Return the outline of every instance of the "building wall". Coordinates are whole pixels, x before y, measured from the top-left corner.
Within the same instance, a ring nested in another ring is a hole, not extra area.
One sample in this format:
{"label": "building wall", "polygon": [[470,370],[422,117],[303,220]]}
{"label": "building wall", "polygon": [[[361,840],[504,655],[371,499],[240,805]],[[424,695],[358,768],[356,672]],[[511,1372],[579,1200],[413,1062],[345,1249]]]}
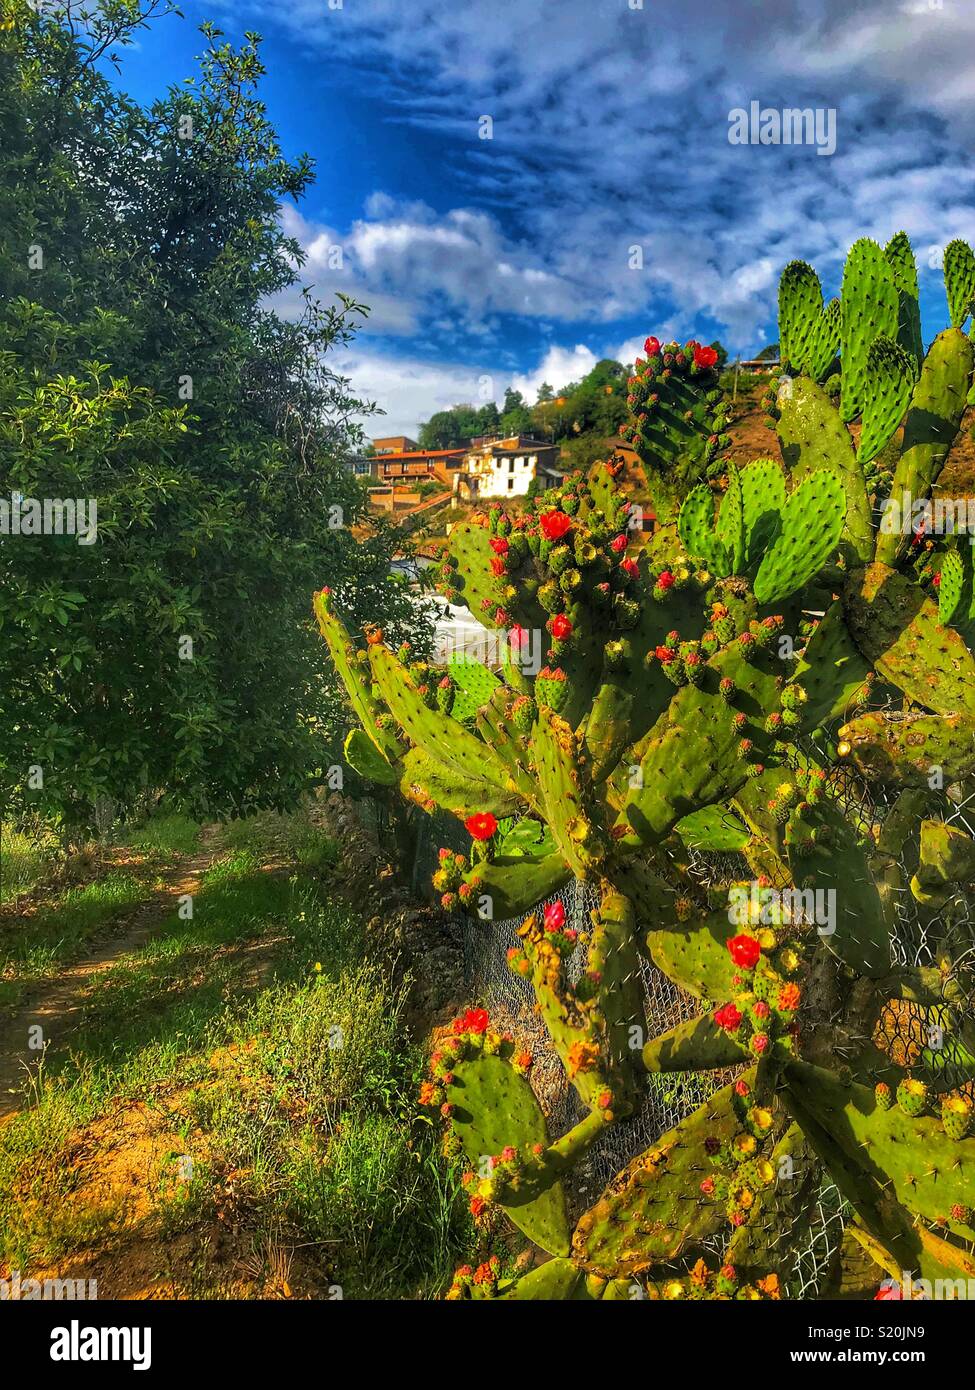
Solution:
{"label": "building wall", "polygon": [[540,444],[536,441],[523,441],[516,437],[500,441],[494,440],[483,447],[472,449],[466,458],[465,473],[477,483],[478,498],[500,499],[525,496],[533,480],[540,476],[546,482],[545,467],[557,464],[559,453],[557,448]]}
{"label": "building wall", "polygon": [[473,469],[478,481],[478,497],[499,499],[526,495],[530,484],[536,476],[538,459],[537,454],[531,453],[495,456],[489,453],[477,457]]}

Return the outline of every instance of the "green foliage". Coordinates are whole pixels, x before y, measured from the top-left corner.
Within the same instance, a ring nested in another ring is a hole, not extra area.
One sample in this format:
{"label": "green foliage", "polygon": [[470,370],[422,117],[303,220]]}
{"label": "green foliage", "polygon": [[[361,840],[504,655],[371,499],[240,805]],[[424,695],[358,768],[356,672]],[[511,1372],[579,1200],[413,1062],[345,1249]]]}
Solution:
{"label": "green foliage", "polygon": [[290,288],[301,300],[300,248],[280,230],[280,201],[302,196],[312,180],[309,160],[286,160],[257,93],[263,70],[256,39],[235,50],[209,25],[199,77],[144,108],[118,93],[97,63],[113,40],[126,42],[139,28],[139,6],[114,4],[89,29],[19,6],[18,22],[0,43],[4,200],[0,263],[0,468],[7,490],[29,499],[92,499],[98,515],[88,535],[20,534],[0,545],[0,805],[8,816],[27,807],[79,834],[92,822],[96,800],[109,796],[123,813],[146,788],[167,788],[174,802],[193,815],[292,805],[320,768],[336,758],[341,717],[307,610],[307,595],[328,575],[347,618],[381,618],[393,636],[423,646],[428,632],[406,592],[387,579],[395,538],[381,526],[355,539],[350,530],[364,515],[364,497],[342,460],[361,441],[342,422],[355,410],[346,382],[331,369],[329,352],[347,343],[363,311],[351,301],[324,310],[306,295],[298,320],[287,322],[267,307],[269,298]]}

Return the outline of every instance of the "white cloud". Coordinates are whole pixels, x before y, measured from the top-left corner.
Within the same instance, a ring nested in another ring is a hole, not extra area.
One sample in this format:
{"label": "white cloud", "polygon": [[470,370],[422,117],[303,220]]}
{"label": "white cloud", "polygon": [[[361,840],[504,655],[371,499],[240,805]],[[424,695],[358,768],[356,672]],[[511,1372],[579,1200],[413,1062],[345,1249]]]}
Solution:
{"label": "white cloud", "polygon": [[386,414],[369,416],[364,423],[368,434],[379,435],[404,433],[415,437],[420,424],[438,411],[463,403],[483,404],[492,397],[497,384],[502,378],[491,372],[457,364],[430,362],[403,356],[355,349],[336,356],[332,364],[335,370],[349,378],[355,395],[361,399],[376,403]]}
{"label": "white cloud", "polygon": [[557,390],[585,376],[595,366],[598,359],[595,353],[584,344],[577,344],[571,349],[554,346],[550,347],[536,368],[525,374],[516,374],[511,381],[512,388],[521,392],[529,404],[534,404],[540,385],[547,383]]}

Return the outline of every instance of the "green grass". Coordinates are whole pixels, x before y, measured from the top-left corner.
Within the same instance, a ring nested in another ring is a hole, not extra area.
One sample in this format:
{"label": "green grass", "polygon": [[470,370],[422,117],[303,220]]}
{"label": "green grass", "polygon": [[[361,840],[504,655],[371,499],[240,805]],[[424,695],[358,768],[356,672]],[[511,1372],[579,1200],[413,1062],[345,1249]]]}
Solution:
{"label": "green grass", "polygon": [[179,814],[159,814],[134,827],[123,830],[120,837],[121,843],[148,854],[169,856],[195,853],[199,847],[201,825],[189,817]]}
{"label": "green grass", "polygon": [[55,855],[56,843],[52,836],[16,831],[0,821],[0,905],[32,891],[50,869]]}
{"label": "green grass", "polygon": [[264,857],[275,856],[304,868],[320,870],[332,867],[337,861],[337,847],[332,839],[300,812],[288,816],[267,811],[245,819],[230,822],[221,827],[217,839],[218,846],[228,851],[250,851]]}
{"label": "green grass", "polygon": [[[81,1127],[139,1101],[173,1134],[170,1160],[149,1177],[155,1200],[147,1229],[169,1250],[175,1233],[193,1231],[195,1256],[167,1273],[175,1293],[189,1297],[229,1297],[227,1271],[208,1238],[218,1214],[232,1200],[236,1229],[246,1231],[255,1268],[273,1267],[279,1251],[296,1251],[300,1281],[320,1298],[337,1284],[346,1298],[417,1298],[441,1292],[469,1251],[472,1232],[465,1204],[439,1156],[437,1137],[414,1103],[424,1059],[403,1025],[403,995],[391,986],[389,962],[371,959],[364,925],[347,906],[334,900],[319,875],[261,870],[268,850],[243,823],[232,828],[239,845],[205,873],[188,921],[173,913],[150,943],[99,977],[69,1053],[48,1054],[31,1105],[0,1132],[0,1255],[24,1270],[51,1261],[77,1262],[88,1251],[120,1250],[134,1237],[123,1202],[78,1203],[78,1165],[72,1160]],[[295,858],[314,845],[322,864],[332,855],[320,831],[308,836],[275,822]],[[194,1159],[191,1180],[176,1182],[174,1161],[180,1152]]]}
{"label": "green grass", "polygon": [[16,1004],[30,987],[55,974],[65,963],[78,955],[80,948],[102,928],[136,907],[145,897],[145,883],[134,873],[118,870],[86,885],[68,889],[54,905],[41,907],[34,916],[20,920],[11,918],[0,934],[0,1007],[10,1007]]}

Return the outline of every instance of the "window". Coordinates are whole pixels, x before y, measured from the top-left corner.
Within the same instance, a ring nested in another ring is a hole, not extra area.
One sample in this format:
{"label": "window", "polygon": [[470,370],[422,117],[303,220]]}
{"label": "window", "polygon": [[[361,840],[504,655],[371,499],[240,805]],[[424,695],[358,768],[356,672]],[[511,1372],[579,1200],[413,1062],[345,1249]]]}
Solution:
{"label": "window", "polygon": [[512,491],[514,487],[514,478],[509,476],[507,482],[508,492]]}

